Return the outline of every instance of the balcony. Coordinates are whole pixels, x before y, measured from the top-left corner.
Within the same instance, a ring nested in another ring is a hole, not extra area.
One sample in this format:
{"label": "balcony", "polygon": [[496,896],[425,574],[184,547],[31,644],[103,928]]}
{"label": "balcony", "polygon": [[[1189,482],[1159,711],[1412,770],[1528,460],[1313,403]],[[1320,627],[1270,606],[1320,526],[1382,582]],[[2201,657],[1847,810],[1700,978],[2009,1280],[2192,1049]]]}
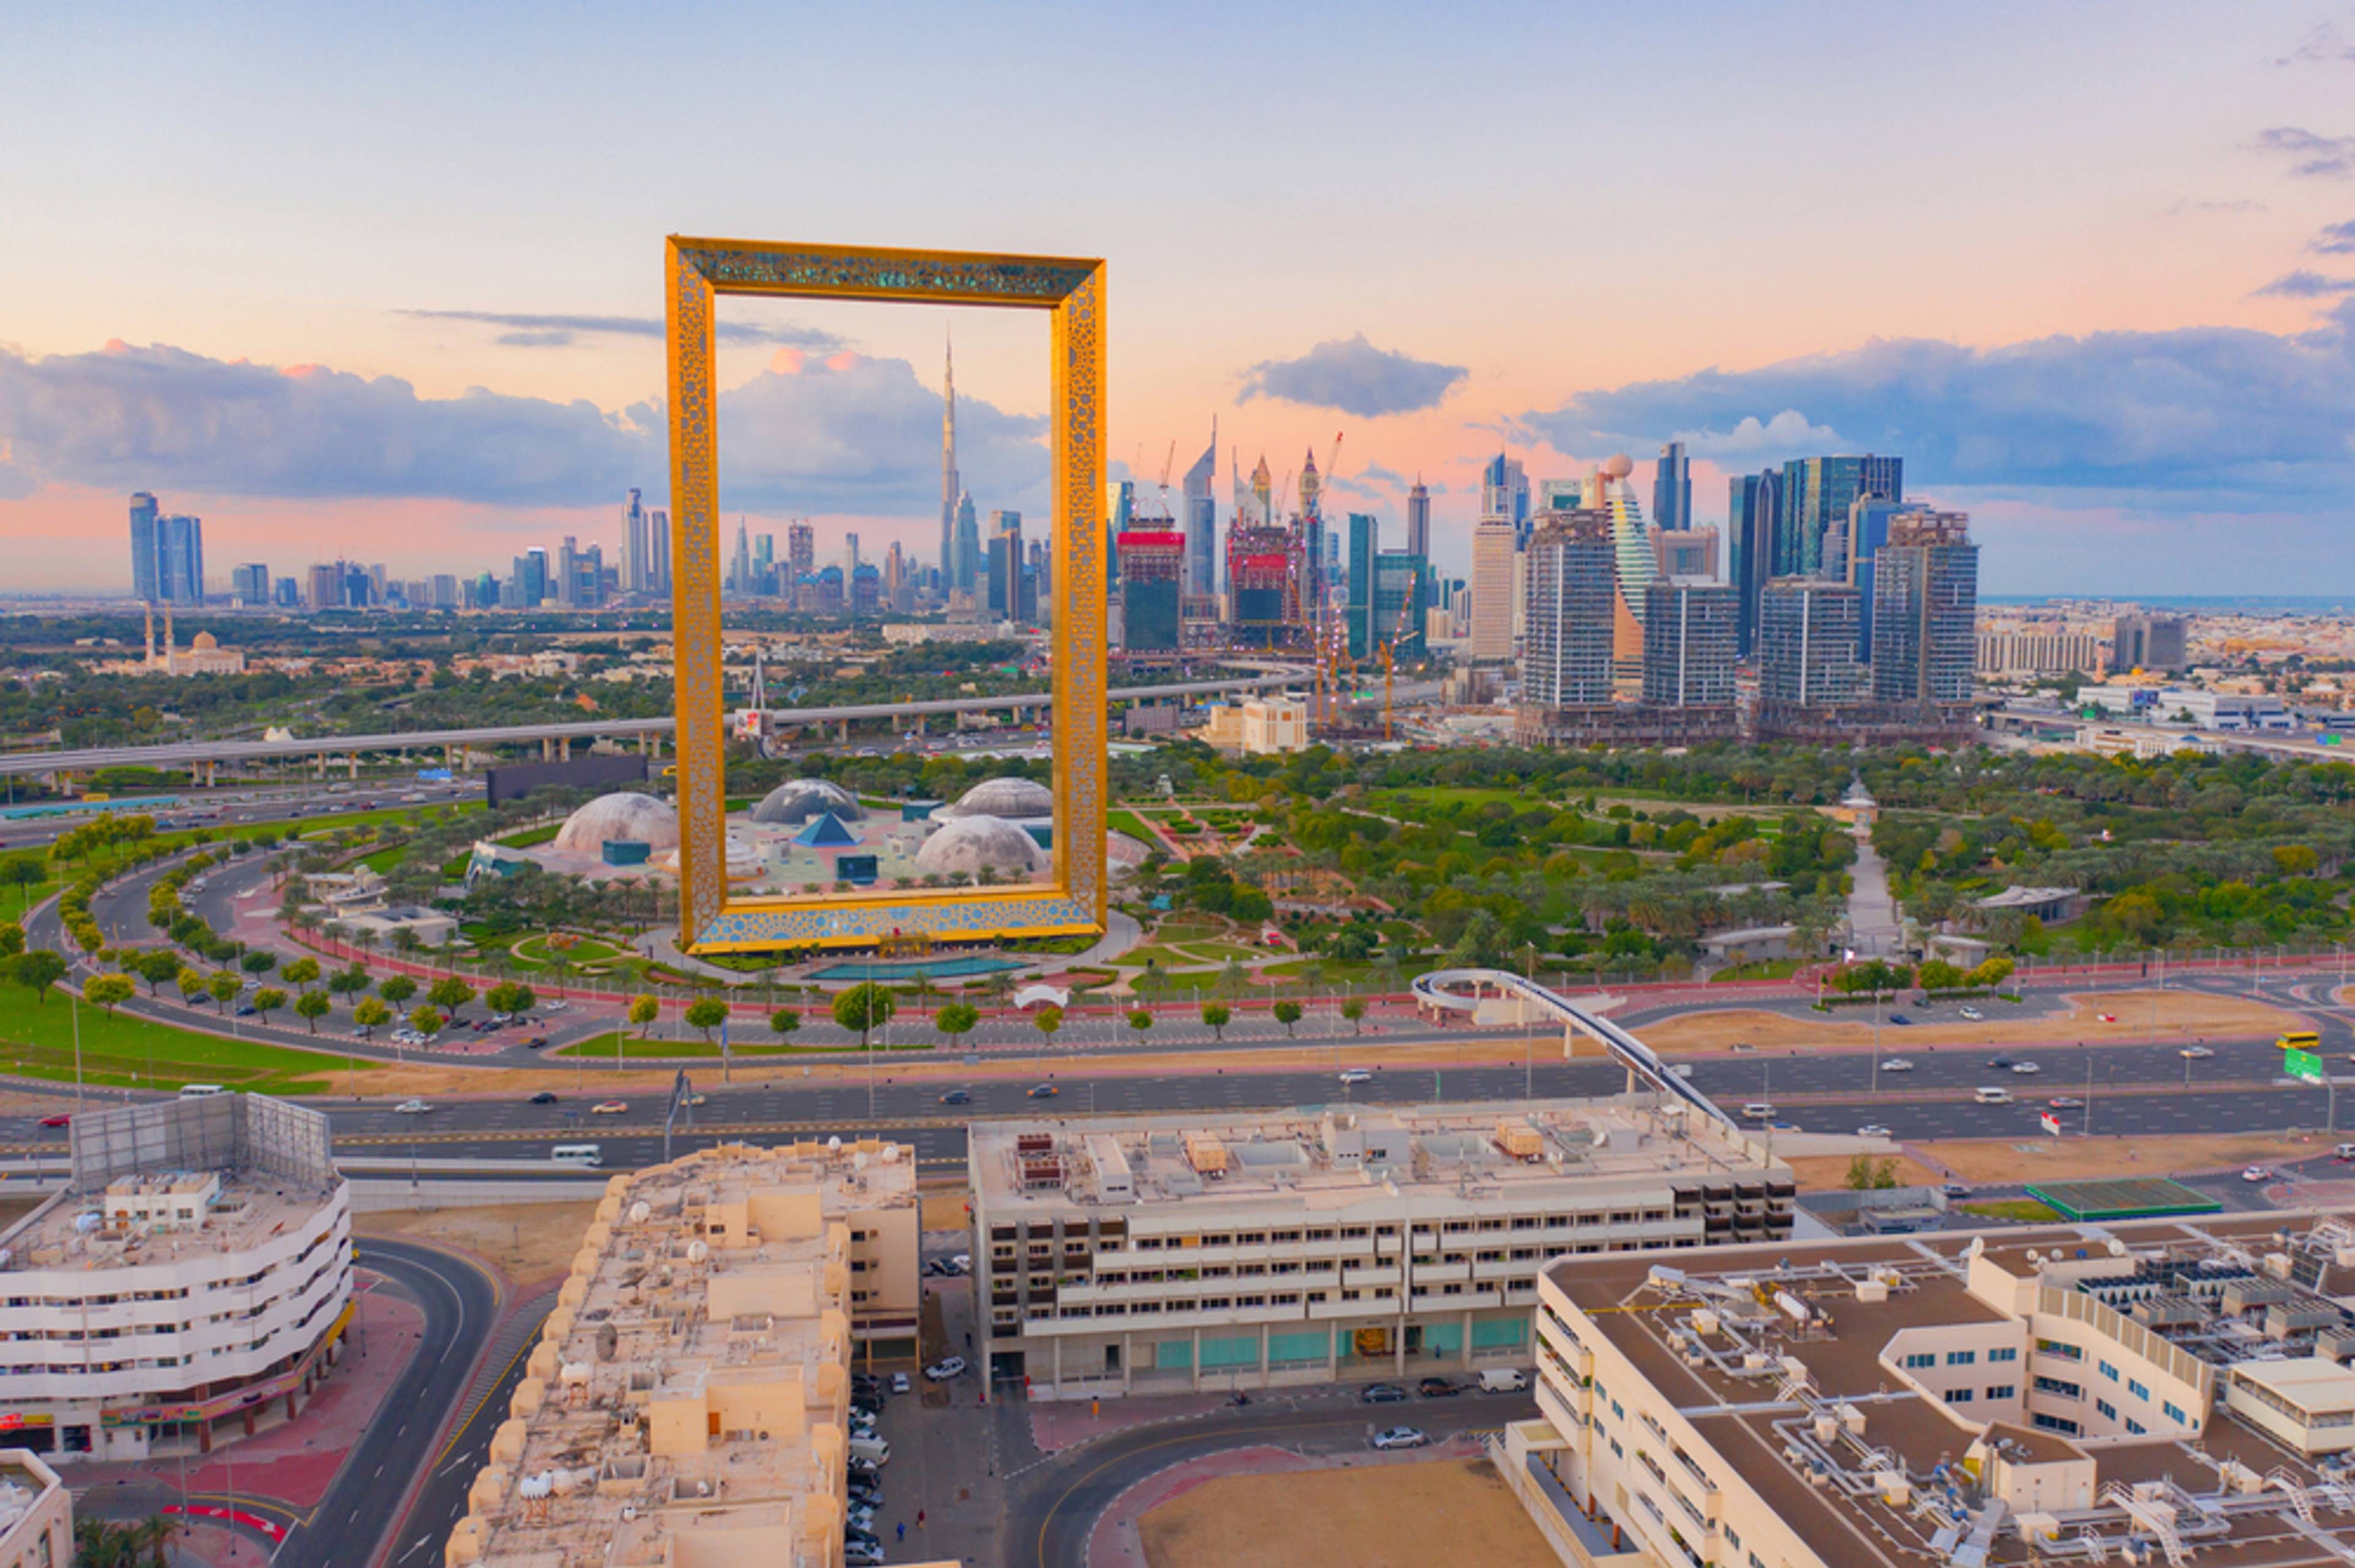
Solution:
{"label": "balcony", "polygon": [[1402,1270],[1394,1264],[1375,1267],[1345,1265],[1341,1273],[1339,1284],[1344,1288],[1368,1288],[1382,1286],[1396,1287],[1402,1282]]}
{"label": "balcony", "polygon": [[1414,1280],[1419,1290],[1424,1287],[1453,1283],[1467,1283],[1473,1278],[1473,1266],[1470,1263],[1443,1264],[1418,1265],[1413,1270]]}

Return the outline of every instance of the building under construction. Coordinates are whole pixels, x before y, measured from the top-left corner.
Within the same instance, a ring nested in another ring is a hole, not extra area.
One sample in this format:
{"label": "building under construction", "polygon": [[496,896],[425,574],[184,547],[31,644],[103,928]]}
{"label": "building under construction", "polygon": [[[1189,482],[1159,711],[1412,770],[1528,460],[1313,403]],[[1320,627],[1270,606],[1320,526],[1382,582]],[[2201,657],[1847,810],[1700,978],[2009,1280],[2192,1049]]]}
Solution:
{"label": "building under construction", "polygon": [[1301,648],[1307,643],[1302,586],[1305,566],[1303,532],[1295,528],[1272,524],[1231,528],[1228,543],[1230,597],[1229,628],[1236,647]]}
{"label": "building under construction", "polygon": [[1182,649],[1180,616],[1186,542],[1183,532],[1163,529],[1128,529],[1116,535],[1115,544],[1119,559],[1122,656],[1132,663],[1175,662]]}

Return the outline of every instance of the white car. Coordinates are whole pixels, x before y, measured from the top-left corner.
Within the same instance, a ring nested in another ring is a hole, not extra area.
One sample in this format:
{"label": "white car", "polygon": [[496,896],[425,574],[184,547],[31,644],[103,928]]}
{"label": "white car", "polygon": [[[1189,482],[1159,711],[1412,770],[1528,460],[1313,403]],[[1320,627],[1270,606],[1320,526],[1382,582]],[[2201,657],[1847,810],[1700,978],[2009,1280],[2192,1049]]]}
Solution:
{"label": "white car", "polygon": [[1673,1064],[1668,1069],[1670,1074],[1680,1079],[1689,1080],[1693,1076],[1693,1068],[1689,1064]]}
{"label": "white car", "polygon": [[421,1099],[413,1098],[403,1102],[395,1107],[397,1113],[406,1115],[420,1115],[432,1113],[435,1106]]}
{"label": "white car", "polygon": [[891,1374],[890,1383],[890,1391],[896,1394],[904,1394],[910,1392],[911,1387],[911,1380],[905,1372],[895,1372]]}
{"label": "white car", "polygon": [[923,1375],[928,1381],[951,1381],[964,1374],[967,1368],[967,1361],[960,1356],[950,1356],[923,1369]]}
{"label": "white car", "polygon": [[2211,1049],[2204,1046],[2195,1045],[2180,1049],[2179,1056],[2188,1060],[2206,1060],[2213,1057],[2215,1053]]}
{"label": "white car", "polygon": [[1361,1069],[1350,1069],[1342,1071],[1338,1075],[1338,1082],[1346,1086],[1371,1083],[1373,1074],[1369,1071]]}
{"label": "white car", "polygon": [[1890,1138],[1894,1136],[1890,1127],[1878,1124],[1866,1124],[1856,1127],[1855,1136],[1859,1137]]}
{"label": "white car", "polygon": [[2019,1075],[2034,1075],[2041,1072],[2041,1067],[2035,1061],[2020,1061],[2013,1064],[2010,1069],[2013,1073]]}
{"label": "white car", "polygon": [[1391,1450],[1420,1447],[1427,1445],[1428,1439],[1425,1434],[1419,1429],[1409,1426],[1397,1426],[1375,1433],[1369,1441],[1375,1450]]}
{"label": "white car", "polygon": [[1909,1072],[1913,1071],[1913,1063],[1908,1059],[1900,1057],[1884,1060],[1881,1064],[1880,1070],[1884,1072]]}
{"label": "white car", "polygon": [[551,1013],[562,1012],[569,1009],[569,1003],[561,999],[552,999],[539,1003],[541,1011]]}
{"label": "white car", "polygon": [[2262,1165],[2251,1165],[2241,1171],[2241,1178],[2245,1183],[2260,1183],[2272,1179],[2274,1173]]}
{"label": "white car", "polygon": [[1960,1017],[1966,1020],[1978,1021],[1983,1019],[1983,1014],[1975,1008],[1966,1006],[1960,1008]]}

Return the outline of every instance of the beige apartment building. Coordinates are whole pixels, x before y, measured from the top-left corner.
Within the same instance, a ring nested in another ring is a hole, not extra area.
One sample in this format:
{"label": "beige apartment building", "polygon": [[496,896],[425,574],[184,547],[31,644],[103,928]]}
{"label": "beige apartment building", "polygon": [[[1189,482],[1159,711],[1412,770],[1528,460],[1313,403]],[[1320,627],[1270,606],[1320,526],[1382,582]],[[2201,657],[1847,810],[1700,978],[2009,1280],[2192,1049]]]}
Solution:
{"label": "beige apartment building", "polygon": [[70,1493],[55,1472],[36,1455],[25,1449],[0,1449],[0,1568],[66,1568],[76,1560]]}
{"label": "beige apartment building", "polygon": [[1536,1332],[1540,1419],[1512,1424],[1494,1449],[1498,1466],[1564,1563],[1582,1568],[1898,1568],[1902,1565],[2125,1562],[2310,1568],[2355,1561],[2355,1225],[2343,1214],[2272,1214],[1717,1250],[1669,1262],[1624,1256],[1560,1258],[1541,1275]]}
{"label": "beige apartment building", "polygon": [[[672,1568],[838,1568],[843,1560],[854,1328],[861,1275],[856,1229],[872,1222],[871,1197],[911,1185],[913,1151],[903,1145],[836,1142],[767,1148],[724,1146],[611,1180],[469,1494],[469,1508],[444,1547],[448,1567],[535,1568],[574,1563]],[[915,1240],[911,1205],[905,1244],[912,1290]]]}
{"label": "beige apartment building", "polygon": [[1743,1133],[1628,1096],[1606,1100],[1077,1118],[975,1124],[968,1139],[975,1300],[991,1374],[1025,1380],[1036,1400],[1324,1382],[1338,1378],[1444,1373],[1528,1363],[1540,1270],[1552,1258],[1667,1253],[1715,1243],[1782,1241],[1791,1233],[1796,1189],[1790,1172]]}

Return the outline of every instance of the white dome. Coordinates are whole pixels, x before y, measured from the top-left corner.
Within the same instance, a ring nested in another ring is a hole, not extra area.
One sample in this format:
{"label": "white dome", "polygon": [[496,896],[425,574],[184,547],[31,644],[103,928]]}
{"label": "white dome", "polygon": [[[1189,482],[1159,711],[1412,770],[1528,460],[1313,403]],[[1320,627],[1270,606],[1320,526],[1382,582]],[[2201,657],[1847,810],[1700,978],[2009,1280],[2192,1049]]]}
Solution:
{"label": "white dome", "polygon": [[1050,817],[1054,810],[1054,796],[1049,787],[1023,778],[1007,776],[986,780],[970,788],[954,805],[935,814],[949,818],[993,817],[1007,819]]}
{"label": "white dome", "polygon": [[680,838],[677,813],[670,803],[650,795],[629,793],[617,793],[600,796],[579,808],[566,820],[551,845],[559,852],[596,855],[606,842],[644,842],[656,852],[678,845]]}
{"label": "white dome", "polygon": [[823,780],[797,779],[788,781],[768,793],[751,813],[752,822],[769,826],[799,826],[828,810],[837,817],[845,822],[861,820],[867,813],[853,795],[837,784]]}
{"label": "white dome", "polygon": [[990,816],[967,816],[952,820],[928,837],[918,852],[914,861],[919,874],[950,875],[960,872],[975,877],[985,867],[1002,874],[1028,875],[1039,868],[1044,855],[1031,837],[1017,825]]}
{"label": "white dome", "polygon": [[[760,876],[765,869],[760,847],[730,831],[723,836],[723,852],[726,864],[726,875],[730,880],[745,880]],[[658,863],[666,869],[675,872],[681,870],[682,849],[674,848],[667,855],[661,858]]]}

